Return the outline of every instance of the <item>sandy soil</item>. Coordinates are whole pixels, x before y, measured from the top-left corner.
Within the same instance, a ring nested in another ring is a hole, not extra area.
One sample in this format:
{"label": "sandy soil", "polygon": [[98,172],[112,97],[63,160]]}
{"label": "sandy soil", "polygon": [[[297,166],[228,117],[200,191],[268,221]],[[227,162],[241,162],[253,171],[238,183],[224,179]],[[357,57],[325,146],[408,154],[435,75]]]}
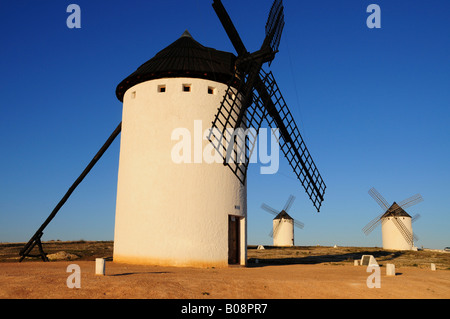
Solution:
{"label": "sandy soil", "polygon": [[[254,265],[250,267],[233,267],[222,269],[203,269],[131,265],[106,262],[106,276],[95,275],[95,261],[59,261],[57,262],[0,263],[0,298],[64,298],[78,298],[87,299],[116,298],[201,299],[275,299],[328,298],[381,298],[385,299],[396,298],[406,299],[411,298],[419,298],[446,299],[450,298],[450,271],[446,270],[433,271],[416,267],[406,267],[396,268],[397,275],[393,277],[386,276],[385,269],[381,268],[381,288],[368,288],[366,282],[371,273],[366,272],[367,266],[307,264],[281,265]],[[78,264],[81,269],[81,288],[67,288],[67,279],[72,273],[67,272],[67,267],[71,264]]]}
{"label": "sandy soil", "polygon": [[[112,262],[113,242],[93,242],[85,241],[67,242],[51,241],[43,244],[48,256],[63,256],[67,260],[58,260],[44,263],[38,258],[28,258],[19,264],[19,252],[24,243],[0,243],[0,298],[7,299],[190,299],[338,299],[450,299],[450,253],[426,250],[420,251],[389,251],[374,247],[330,247],[310,246],[286,248],[267,247],[263,250],[257,250],[256,246],[248,248],[248,267],[211,268],[205,269],[131,265]],[[373,254],[380,266],[381,288],[368,288],[366,281],[372,273],[367,272],[367,266],[354,266],[354,260],[360,260],[362,255]],[[81,270],[81,288],[68,288],[66,279],[73,274],[66,271],[70,264],[79,265]],[[107,258],[105,276],[95,275],[95,258]],[[386,276],[386,263],[394,263],[396,270],[396,276]],[[430,270],[430,263],[436,264],[437,271]]]}

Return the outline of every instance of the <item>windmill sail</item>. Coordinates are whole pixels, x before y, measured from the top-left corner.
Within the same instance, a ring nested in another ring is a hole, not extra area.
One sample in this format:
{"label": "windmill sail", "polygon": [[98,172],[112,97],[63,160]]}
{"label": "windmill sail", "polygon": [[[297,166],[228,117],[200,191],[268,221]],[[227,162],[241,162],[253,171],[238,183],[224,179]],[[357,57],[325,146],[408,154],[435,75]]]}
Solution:
{"label": "windmill sail", "polygon": [[384,198],[376,189],[372,187],[368,192],[371,197],[377,202],[384,211],[386,211],[389,209],[389,205],[387,201]]}
{"label": "windmill sail", "polygon": [[418,220],[421,216],[420,214],[417,214],[413,216],[411,220],[412,224],[413,223]]}
{"label": "windmill sail", "polygon": [[267,89],[267,93],[270,98],[265,100],[265,106],[268,111],[268,121],[270,126],[279,128],[280,136],[280,143],[281,149],[297,177],[300,181],[318,212],[322,203],[326,186],[306,146],[297,126],[287,105],[271,72],[265,73],[262,69],[264,87]]}
{"label": "windmill sail", "polygon": [[[226,32],[238,54],[236,65],[241,81],[242,90],[238,88],[238,92],[243,94],[240,105],[235,104],[227,105],[225,101],[220,105],[216,117],[213,122],[213,129],[217,128],[219,132],[225,132],[226,127],[241,128],[241,124],[247,124],[255,133],[259,131],[263,119],[266,118],[271,128],[279,128],[281,148],[291,167],[310,198],[314,206],[319,211],[324,198],[326,186],[307,149],[302,137],[271,72],[266,73],[261,68],[264,63],[272,61],[279,44],[284,24],[284,8],[281,0],[275,0],[270,12],[266,26],[266,36],[261,49],[253,54],[249,54],[223,5],[220,0],[214,0],[213,6]],[[244,161],[244,165],[239,166],[239,163],[235,163],[235,174],[239,173],[241,182],[245,180],[248,162]],[[221,147],[227,149],[226,155],[231,154],[231,148],[228,144],[234,140],[223,141]],[[245,150],[253,150],[254,136]],[[249,120],[244,123],[245,119]]]}
{"label": "windmill sail", "polygon": [[261,208],[272,214],[276,216],[276,215],[280,214],[278,213],[280,212],[275,209],[271,207],[266,204],[263,203],[261,206]]}
{"label": "windmill sail", "polygon": [[[284,9],[283,4],[281,0],[275,0],[270,11],[268,19],[266,25],[266,36],[268,39],[269,44],[273,52],[277,51],[280,43],[281,37],[282,32],[285,24],[284,19]],[[269,66],[271,62],[270,60]]]}
{"label": "windmill sail", "polygon": [[394,217],[392,220],[394,224],[398,229],[406,241],[409,245],[413,245],[413,235],[399,218]]}
{"label": "windmill sail", "polygon": [[283,209],[286,212],[288,212],[292,205],[295,199],[295,196],[291,195],[290,195]]}
{"label": "windmill sail", "polygon": [[[237,92],[232,90],[230,85],[212,124],[209,139],[217,150],[223,152],[224,164],[228,165],[239,179],[244,182],[246,177],[246,173],[251,155],[262,121],[266,118],[270,126],[278,128],[281,136],[280,143],[281,148],[290,165],[318,212],[322,204],[326,186],[307,148],[289,109],[271,72],[267,73],[261,69],[260,74],[262,80],[256,89],[263,92],[264,99],[259,95],[254,94],[251,106],[246,109],[247,127],[244,134],[226,134],[228,130],[240,126],[239,113],[242,109],[240,94],[245,86],[242,79],[239,83]],[[236,97],[231,102],[227,100],[230,92],[236,93]],[[242,162],[229,160],[231,158],[242,158]]]}
{"label": "windmill sail", "polygon": [[423,199],[421,195],[419,194],[417,194],[413,196],[404,200],[397,204],[403,209],[404,209],[412,206],[417,204],[418,203],[423,201]]}
{"label": "windmill sail", "polygon": [[365,235],[369,235],[376,227],[382,221],[381,218],[384,214],[384,212],[372,220],[362,229],[365,234]]}
{"label": "windmill sail", "polygon": [[276,225],[272,230],[269,235],[271,237],[276,237],[279,229],[280,229],[280,226],[282,222],[282,219],[280,219]]}
{"label": "windmill sail", "polygon": [[301,222],[294,219],[294,225],[299,228],[302,229],[304,228],[304,223]]}
{"label": "windmill sail", "polygon": [[[214,147],[222,156],[225,165],[227,165],[241,182],[245,183],[247,169],[256,142],[259,129],[266,115],[265,111],[261,105],[261,100],[259,96],[249,88],[246,82],[250,72],[241,72],[239,77],[235,74],[227,89],[212,124],[208,139]],[[247,95],[248,100],[244,100]],[[242,117],[241,112],[244,114]]]}

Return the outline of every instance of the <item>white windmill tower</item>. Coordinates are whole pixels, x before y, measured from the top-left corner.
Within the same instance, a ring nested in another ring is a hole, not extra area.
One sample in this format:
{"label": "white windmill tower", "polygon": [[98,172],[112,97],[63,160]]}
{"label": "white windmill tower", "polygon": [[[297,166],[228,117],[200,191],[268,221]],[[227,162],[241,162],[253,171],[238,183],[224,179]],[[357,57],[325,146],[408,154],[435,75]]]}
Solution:
{"label": "white windmill tower", "polygon": [[396,250],[411,250],[414,245],[414,241],[418,241],[418,236],[413,233],[412,227],[412,223],[416,221],[421,216],[417,214],[412,218],[404,209],[412,206],[424,200],[421,195],[417,194],[397,204],[395,201],[390,207],[388,203],[375,188],[370,188],[369,193],[380,206],[383,210],[382,214],[378,216],[370,222],[363,228],[363,232],[367,235],[374,230],[376,226],[380,223],[382,224],[382,239],[383,249]]}
{"label": "white windmill tower", "polygon": [[[323,202],[326,186],[306,146],[272,73],[262,70],[263,65],[271,63],[277,53],[284,24],[284,8],[281,0],[274,0],[266,25],[264,41],[260,49],[252,53],[248,52],[223,5],[220,0],[213,0],[213,7],[238,55],[205,47],[196,41],[187,31],[176,41],[158,53],[121,82],[116,89],[116,96],[123,104],[122,121],[54,209],[50,215],[20,252],[21,260],[30,255],[37,244],[41,258],[47,260],[40,241],[43,231],[116,137],[121,133],[114,241],[114,260],[132,263],[182,266],[219,267],[231,264],[246,265],[247,222],[246,173],[258,130],[265,120],[271,128],[279,129],[280,148],[318,212]],[[251,134],[227,136],[227,132],[251,129]],[[215,154],[203,160],[206,153]]]}
{"label": "white windmill tower", "polygon": [[273,237],[273,246],[282,247],[290,246],[294,246],[294,226],[303,229],[305,224],[292,218],[288,213],[295,199],[294,195],[290,195],[285,205],[281,211],[278,211],[271,207],[266,204],[262,204],[261,208],[276,216],[273,220],[273,228],[269,236]]}
{"label": "white windmill tower", "polygon": [[[309,153],[271,72],[266,73],[262,68],[263,64],[272,62],[277,51],[284,23],[284,8],[281,0],[274,0],[266,26],[266,36],[260,50],[253,53],[248,52],[220,0],[213,0],[213,7],[239,56],[202,46],[187,33],[143,65],[118,85],[116,95],[123,103],[123,118],[117,196],[114,259],[118,261],[157,264],[221,267],[230,264],[246,264],[247,225],[246,220],[246,174],[256,135],[226,135],[230,131],[251,128],[258,132],[263,120],[280,130],[281,148],[316,208],[320,209],[326,187]],[[174,153],[170,139],[177,128],[184,128],[203,138],[203,145],[194,145],[194,163],[175,163],[169,156]],[[196,148],[212,150],[221,156],[219,163],[206,163],[197,158]],[[202,135],[195,124],[201,121],[206,129],[211,128],[209,134]]]}
{"label": "white windmill tower", "polygon": [[[123,103],[123,113],[117,196],[114,247],[114,260],[120,262],[182,266],[215,267],[225,266],[229,263],[246,264],[246,185],[242,183],[224,167],[223,163],[206,163],[203,159],[203,151],[211,144],[204,137],[204,132],[209,126],[226,92],[227,82],[233,75],[234,54],[201,46],[186,30],[179,39],[158,53],[118,85],[116,95]],[[179,155],[182,159],[186,154],[190,155],[180,162]]]}

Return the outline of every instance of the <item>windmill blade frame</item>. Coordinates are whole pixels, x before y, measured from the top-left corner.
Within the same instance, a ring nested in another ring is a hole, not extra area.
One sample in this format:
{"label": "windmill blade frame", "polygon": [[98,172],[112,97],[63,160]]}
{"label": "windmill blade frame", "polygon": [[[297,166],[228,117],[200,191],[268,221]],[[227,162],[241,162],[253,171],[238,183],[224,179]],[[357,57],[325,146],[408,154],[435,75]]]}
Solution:
{"label": "windmill blade frame", "polygon": [[287,213],[292,206],[293,203],[295,199],[295,196],[294,195],[290,195],[283,209],[286,213]]}
{"label": "windmill blade frame", "polygon": [[[252,91],[252,95],[252,100],[244,101],[243,96],[251,93],[247,91],[245,80],[249,76],[245,74],[239,78],[235,75],[228,85],[227,89],[212,124],[208,137],[213,146],[222,156],[224,165],[228,166],[236,177],[244,184],[246,179],[246,174],[248,167],[257,139],[258,134],[263,121],[266,116],[266,112],[261,105],[262,103],[259,95]],[[241,109],[245,107],[244,103],[250,103],[243,119],[239,119]]]}
{"label": "windmill blade frame", "polygon": [[297,177],[301,183],[313,204],[319,213],[324,197],[326,186],[306,146],[295,121],[283,97],[271,71],[267,73],[261,69],[261,73],[264,80],[262,83],[258,83],[257,90],[261,94],[258,89],[262,90],[261,85],[265,90],[262,95],[267,93],[267,96],[262,96],[262,99],[268,112],[267,119],[270,126],[278,128],[280,133],[280,147]]}
{"label": "windmill blade frame", "polygon": [[[268,21],[274,21],[273,17],[278,16],[272,27],[268,27],[270,34],[265,38],[260,50],[252,55],[249,54],[222,3],[220,0],[214,0],[213,7],[238,54],[238,60],[237,67],[244,66],[248,63],[251,65],[246,84],[247,88],[243,100],[242,104],[235,122],[235,127],[239,128],[247,112],[250,102],[249,92],[250,88],[254,88],[261,100],[263,106],[267,112],[267,119],[270,125],[275,123],[275,127],[279,129],[281,137],[281,148],[291,167],[307,193],[319,213],[323,200],[326,187],[305,145],[298,129],[271,72],[267,73],[261,69],[263,63],[272,61],[274,57],[274,53],[270,45],[273,39],[270,35],[279,32],[280,37],[283,24],[284,25],[283,7],[277,9],[282,1],[276,0],[272,8]],[[246,169],[244,166],[244,181],[246,174]],[[259,126],[254,128],[259,131]],[[278,14],[271,12],[278,12]]]}
{"label": "windmill blade frame", "polygon": [[281,222],[282,224],[282,220],[281,218],[278,222],[278,224],[274,227],[273,228],[269,235],[271,237],[275,237],[277,235],[278,231],[280,228]]}
{"label": "windmill blade frame", "polygon": [[[275,0],[271,8],[265,28],[266,32],[266,37],[269,37],[269,41],[272,51],[277,51],[280,43],[282,31],[283,31],[285,23],[284,20],[284,8],[282,0]],[[269,66],[271,62],[270,60]]]}
{"label": "windmill blade frame", "polygon": [[421,216],[420,214],[418,214],[414,215],[411,219],[412,224],[413,223],[418,220]]}
{"label": "windmill blade frame", "polygon": [[363,227],[362,231],[364,232],[366,236],[370,234],[378,225],[382,220],[381,221],[381,217],[385,214],[383,213],[381,214],[372,220],[364,227]]}
{"label": "windmill blade frame", "polygon": [[279,214],[279,213],[280,212],[275,209],[264,203],[261,206],[261,208],[272,214],[276,216]]}
{"label": "windmill blade frame", "polygon": [[399,218],[393,217],[392,220],[394,224],[398,229],[408,244],[413,245],[413,235],[407,228],[404,224]]}
{"label": "windmill blade frame", "polygon": [[417,204],[423,201],[423,199],[421,195],[420,194],[416,194],[404,200],[397,204],[403,209],[408,208]]}
{"label": "windmill blade frame", "polygon": [[389,208],[390,207],[389,205],[385,198],[373,187],[372,187],[368,192],[371,197],[375,200],[384,211],[385,213]]}
{"label": "windmill blade frame", "polygon": [[391,212],[394,214],[400,211],[415,205],[423,201],[423,199],[421,195],[419,194],[418,194],[411,196],[412,197],[406,199],[399,203],[397,203],[398,207]]}
{"label": "windmill blade frame", "polygon": [[294,226],[298,227],[298,228],[302,229],[304,228],[305,224],[297,220],[293,219]]}

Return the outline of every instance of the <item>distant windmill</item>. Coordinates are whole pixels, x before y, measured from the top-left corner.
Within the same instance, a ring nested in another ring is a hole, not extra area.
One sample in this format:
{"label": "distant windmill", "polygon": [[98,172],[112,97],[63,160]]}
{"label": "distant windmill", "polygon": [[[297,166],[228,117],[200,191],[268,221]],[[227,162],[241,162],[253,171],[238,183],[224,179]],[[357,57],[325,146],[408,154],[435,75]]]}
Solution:
{"label": "distant windmill", "polygon": [[303,229],[305,225],[301,222],[296,220],[289,216],[288,212],[292,205],[295,198],[293,195],[290,195],[283,209],[280,212],[266,204],[262,204],[261,208],[276,216],[273,220],[273,229],[269,236],[273,237],[273,246],[294,246],[294,226]]}
{"label": "distant windmill", "polygon": [[390,207],[388,203],[375,188],[371,188],[369,191],[370,196],[373,197],[383,210],[382,214],[378,216],[366,225],[362,230],[367,236],[375,229],[378,224],[382,223],[382,240],[384,249],[401,250],[411,250],[414,244],[414,242],[419,240],[412,230],[412,223],[416,221],[420,217],[419,213],[412,217],[404,210],[424,200],[419,193],[398,203],[394,202]]}

